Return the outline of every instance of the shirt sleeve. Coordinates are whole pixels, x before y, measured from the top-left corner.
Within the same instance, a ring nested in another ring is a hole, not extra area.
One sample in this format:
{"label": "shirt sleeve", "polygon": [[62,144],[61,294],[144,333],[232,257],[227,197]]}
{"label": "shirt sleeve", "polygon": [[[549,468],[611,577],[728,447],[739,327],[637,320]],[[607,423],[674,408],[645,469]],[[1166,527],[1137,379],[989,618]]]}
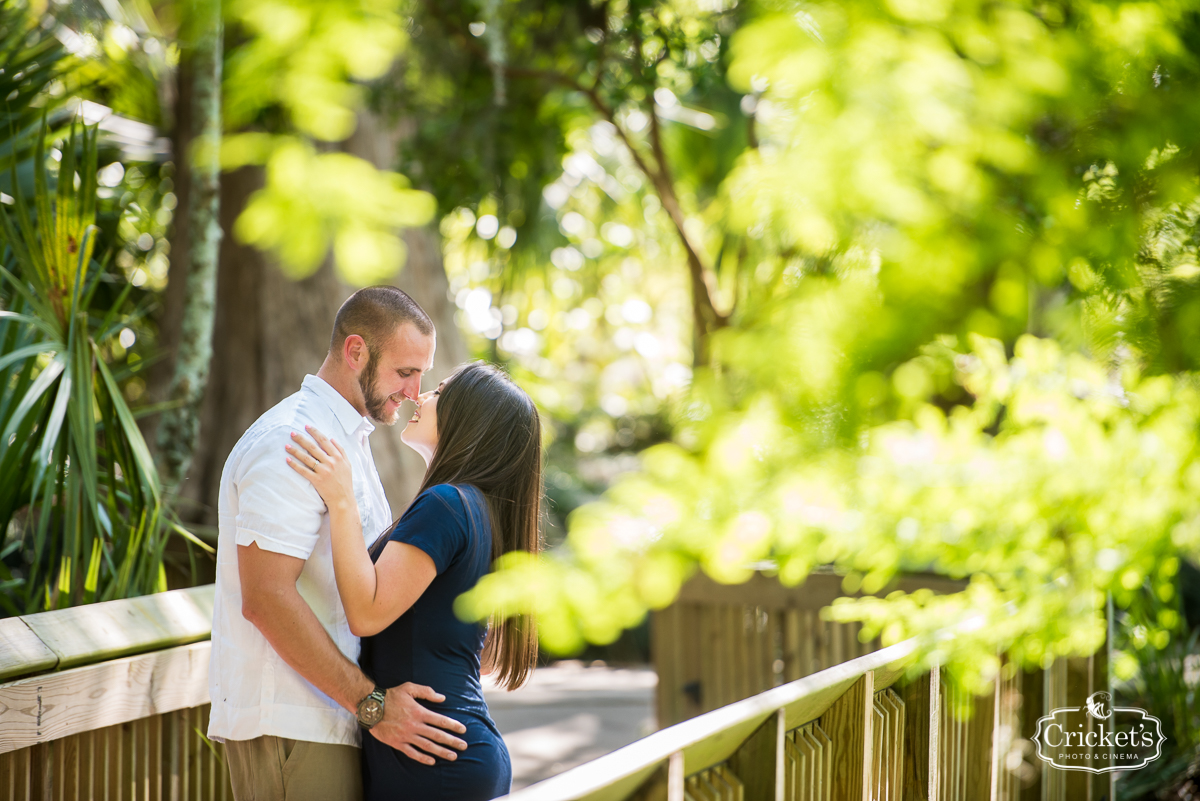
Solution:
{"label": "shirt sleeve", "polygon": [[243,457],[244,470],[235,482],[238,495],[238,505],[236,541],[238,545],[257,544],[260,549],[307,560],[316,546],[322,517],[326,511],[325,504],[312,484],[287,464],[284,446],[291,441],[289,429],[281,427],[264,434]]}
{"label": "shirt sleeve", "polygon": [[423,492],[414,502],[389,534],[389,541],[405,543],[416,547],[428,555],[434,561],[438,576],[442,574],[454,561],[465,548],[468,540],[463,503],[457,489],[451,485],[436,485]]}

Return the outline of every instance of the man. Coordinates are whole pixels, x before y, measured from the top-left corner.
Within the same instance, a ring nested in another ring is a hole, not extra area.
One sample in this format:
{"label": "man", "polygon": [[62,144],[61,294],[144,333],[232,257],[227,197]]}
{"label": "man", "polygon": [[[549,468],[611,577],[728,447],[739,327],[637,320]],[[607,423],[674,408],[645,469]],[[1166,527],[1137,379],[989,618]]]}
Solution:
{"label": "man", "polygon": [[382,691],[357,668],[358,641],[349,630],[334,579],[328,514],[315,488],[287,465],[284,447],[292,433],[310,424],[336,438],[350,456],[364,539],[371,543],[393,520],[368,444],[373,424],[394,425],[403,401],[418,396],[422,376],[432,368],[436,335],[429,317],[407,294],[391,286],[363,288],[348,299],[337,314],[328,355],[317,374],[306,377],[300,390],[261,416],[240,439],[225,464],[220,487],[216,595],[210,668],[211,717],[208,737],[224,741],[235,797],[238,801],[359,799],[361,792],[359,727],[418,761],[433,765],[434,757],[450,760],[467,744],[452,734],[465,732],[464,726],[417,703],[443,700],[432,688],[408,684]]}

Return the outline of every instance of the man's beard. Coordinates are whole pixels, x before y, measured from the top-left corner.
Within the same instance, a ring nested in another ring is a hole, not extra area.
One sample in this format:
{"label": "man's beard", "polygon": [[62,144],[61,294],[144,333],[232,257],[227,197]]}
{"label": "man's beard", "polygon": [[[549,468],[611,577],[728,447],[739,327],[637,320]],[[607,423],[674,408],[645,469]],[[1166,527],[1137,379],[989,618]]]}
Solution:
{"label": "man's beard", "polygon": [[399,418],[399,406],[390,419],[385,419],[385,411],[389,396],[377,394],[375,387],[378,361],[376,355],[369,352],[369,360],[359,377],[360,388],[364,397],[364,402],[369,416],[376,424],[390,426],[396,423]]}

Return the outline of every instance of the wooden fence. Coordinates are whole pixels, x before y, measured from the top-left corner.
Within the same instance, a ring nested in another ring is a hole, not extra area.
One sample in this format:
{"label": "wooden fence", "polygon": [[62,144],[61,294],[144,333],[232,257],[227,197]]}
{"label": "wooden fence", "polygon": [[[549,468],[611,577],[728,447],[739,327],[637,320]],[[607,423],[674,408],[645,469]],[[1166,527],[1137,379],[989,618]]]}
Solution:
{"label": "wooden fence", "polygon": [[[906,642],[862,656],[673,725],[612,753],[507,796],[514,801],[900,801],[1112,801],[1112,775],[1058,770],[1034,758],[1028,744],[1033,724],[1046,708],[1078,703],[1097,687],[1092,677],[1105,675],[1104,657],[1065,661],[1044,672],[1006,674],[989,695],[966,699],[959,697],[938,669],[909,680],[903,678],[912,662],[913,643]],[[971,709],[968,718],[955,714],[960,702]]]}
{"label": "wooden fence", "polygon": [[[741,585],[722,585],[701,574],[686,582],[674,604],[653,614],[651,622],[651,654],[659,678],[656,713],[660,727],[685,720],[880,649],[878,640],[860,642],[860,624],[822,621],[819,612],[843,595],[842,577],[828,572],[813,573],[799,588],[785,588],[775,578],[759,573]],[[930,574],[903,577],[894,588],[909,592],[925,588],[941,593],[958,592],[966,583]]]}
{"label": "wooden fence", "polygon": [[[1106,686],[1106,655],[1057,662],[1045,671],[1006,674],[989,696],[964,701],[975,713],[965,720],[952,714],[958,701],[939,670],[905,681],[913,646],[908,642],[880,650],[857,641],[857,630],[821,622],[815,613],[840,593],[840,581],[813,576],[803,592],[785,590],[762,576],[734,589],[692,581],[674,606],[655,619],[654,649],[660,676],[659,721],[687,718],[625,748],[509,796],[518,801],[689,801],[891,801],[1100,801],[1112,798],[1111,776],[1053,769],[1033,757],[1028,745],[1037,718],[1051,708],[1080,705],[1088,695]],[[205,739],[208,709],[207,673],[213,590],[211,586],[0,621],[0,704],[0,798],[16,801],[229,799],[231,795],[221,747]]]}
{"label": "wooden fence", "polygon": [[0,731],[0,799],[7,801],[71,801],[78,799],[113,801],[179,801],[232,798],[221,746],[206,739],[209,694],[207,684],[213,593],[211,586],[0,620],[0,682]]}

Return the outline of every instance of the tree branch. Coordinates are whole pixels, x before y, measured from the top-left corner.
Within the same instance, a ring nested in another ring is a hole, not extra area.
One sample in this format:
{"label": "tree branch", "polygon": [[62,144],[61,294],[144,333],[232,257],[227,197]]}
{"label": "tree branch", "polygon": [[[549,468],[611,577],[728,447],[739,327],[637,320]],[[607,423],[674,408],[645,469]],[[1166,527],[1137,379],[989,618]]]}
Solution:
{"label": "tree branch", "polygon": [[[634,143],[616,118],[615,110],[606,103],[599,93],[601,70],[593,87],[587,87],[574,78],[552,70],[544,70],[505,65],[504,75],[516,79],[536,79],[563,86],[584,95],[604,119],[611,124],[638,168],[650,181],[675,229],[685,252],[693,298],[693,323],[694,333],[693,362],[698,366],[708,361],[707,343],[711,334],[728,323],[728,316],[718,312],[713,301],[715,282],[712,270],[705,265],[700,248],[690,238],[686,229],[686,219],[679,203],[661,140],[661,123],[655,111],[653,91],[648,94],[652,164]],[[466,37],[460,37],[466,49],[487,60],[487,55],[479,44]],[[445,20],[434,4],[429,4],[431,12],[445,24]],[[642,57],[639,46],[634,56],[640,61]],[[635,31],[635,38],[640,44],[640,37]]]}

